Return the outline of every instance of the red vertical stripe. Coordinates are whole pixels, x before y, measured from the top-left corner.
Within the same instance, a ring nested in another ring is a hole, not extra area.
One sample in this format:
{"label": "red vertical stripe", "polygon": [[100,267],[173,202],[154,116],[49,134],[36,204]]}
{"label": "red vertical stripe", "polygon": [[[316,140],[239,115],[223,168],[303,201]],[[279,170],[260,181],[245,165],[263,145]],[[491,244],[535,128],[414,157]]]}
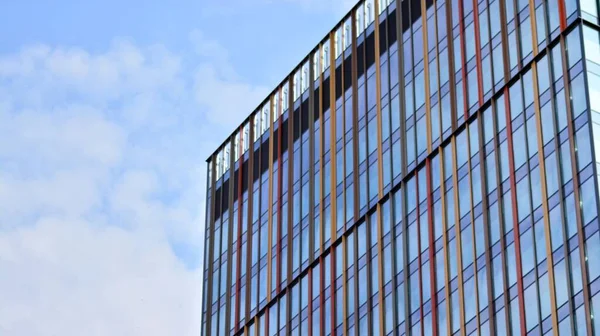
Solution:
{"label": "red vertical stripe", "polygon": [[[308,270],[307,275],[308,279],[308,294],[307,292],[308,298],[308,317],[307,322],[308,320],[307,326],[309,326],[308,328],[308,336],[312,336],[312,329],[310,326],[312,326],[312,295],[313,297],[312,290],[312,284],[313,286],[312,277],[312,268],[311,266]],[[307,331],[302,331],[300,332],[304,333]]]}
{"label": "red vertical stripe", "polygon": [[508,88],[504,88],[504,94],[506,115],[507,127],[508,154],[510,174],[509,179],[510,179],[511,191],[510,189],[513,214],[513,223],[514,243],[517,272],[517,282],[519,310],[521,332],[522,336],[526,334],[526,330],[525,311],[524,306],[522,272],[521,259],[520,238],[518,218],[517,211],[516,182],[514,168],[513,145],[512,126],[511,122],[509,93]]}
{"label": "red vertical stripe", "polygon": [[333,244],[330,249],[330,263],[331,277],[330,281],[331,283],[330,290],[331,294],[330,301],[330,309],[331,317],[330,315],[331,323],[331,336],[335,336],[335,327],[336,327],[334,303],[335,303],[335,268],[334,251]]}
{"label": "red vertical stripe", "polygon": [[[270,309],[267,302],[267,308],[266,308],[264,313],[265,319],[265,324],[263,329],[264,329],[263,333],[262,333],[264,336],[269,335],[269,321],[270,321],[269,317],[270,313]],[[259,335],[261,334],[260,332]]]}
{"label": "red vertical stripe", "polygon": [[564,0],[549,0],[552,1],[558,1],[558,6],[560,21],[560,28],[561,32],[565,30],[567,26],[566,10],[564,2]]}
{"label": "red vertical stripe", "polygon": [[324,303],[325,305],[324,294],[324,286],[325,282],[324,275],[324,264],[322,254],[319,258],[320,276],[319,280],[320,282],[320,292],[321,292],[319,296],[320,302],[320,307],[319,316],[320,320],[319,324],[320,328],[320,332],[323,333],[324,329],[324,324],[325,310]]}

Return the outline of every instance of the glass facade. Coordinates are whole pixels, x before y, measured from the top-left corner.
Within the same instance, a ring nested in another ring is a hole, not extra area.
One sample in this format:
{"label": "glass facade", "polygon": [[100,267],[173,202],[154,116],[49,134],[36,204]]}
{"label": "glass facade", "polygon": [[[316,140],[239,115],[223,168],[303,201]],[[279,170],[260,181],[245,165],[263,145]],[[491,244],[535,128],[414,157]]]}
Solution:
{"label": "glass facade", "polygon": [[204,335],[600,335],[600,238],[598,212],[600,165],[600,16],[595,0],[366,0],[357,5],[208,160],[208,177],[202,325]]}

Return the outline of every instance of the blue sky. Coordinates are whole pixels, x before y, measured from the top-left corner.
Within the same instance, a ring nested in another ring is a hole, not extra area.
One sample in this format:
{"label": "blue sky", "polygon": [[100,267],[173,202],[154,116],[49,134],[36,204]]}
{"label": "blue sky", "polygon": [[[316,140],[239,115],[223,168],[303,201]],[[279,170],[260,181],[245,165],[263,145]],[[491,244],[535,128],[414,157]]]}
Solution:
{"label": "blue sky", "polygon": [[0,214],[0,335],[199,335],[200,324],[201,258],[204,225],[205,159],[355,3],[350,0],[283,0],[117,1],[3,1],[0,17]]}

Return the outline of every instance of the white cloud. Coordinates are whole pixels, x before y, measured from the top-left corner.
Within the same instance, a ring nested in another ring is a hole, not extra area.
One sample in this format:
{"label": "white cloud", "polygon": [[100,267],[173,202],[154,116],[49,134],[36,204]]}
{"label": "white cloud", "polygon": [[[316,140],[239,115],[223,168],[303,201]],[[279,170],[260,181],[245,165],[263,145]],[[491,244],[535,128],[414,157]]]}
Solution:
{"label": "white cloud", "polygon": [[217,15],[221,16],[226,15],[233,10],[246,10],[249,8],[256,8],[256,5],[266,6],[285,5],[287,4],[296,6],[302,10],[310,12],[321,12],[330,13],[335,16],[334,18],[339,20],[355,5],[360,1],[358,0],[231,0],[226,3],[218,2],[210,3],[205,13],[200,14],[206,16],[213,15]]}
{"label": "white cloud", "polygon": [[[259,103],[267,97],[271,90],[267,87],[257,86],[249,86],[241,80],[230,64],[228,52],[219,44],[209,39],[199,31],[191,32],[191,38],[194,43],[196,52],[205,58],[205,62],[199,64],[195,73],[195,99],[201,106],[218,113],[208,113],[207,117],[210,122],[220,125],[226,125],[232,132]],[[256,102],[250,106],[248,102]]]}
{"label": "white cloud", "polygon": [[92,228],[88,222],[58,217],[48,217],[36,223],[34,227],[13,231],[0,236],[0,265],[3,275],[0,279],[0,299],[3,303],[0,307],[0,333],[10,335],[198,335],[200,310],[200,297],[199,293],[200,271],[187,271],[171,253],[166,243],[159,238],[139,230],[134,234],[118,228]]}
{"label": "white cloud", "polygon": [[[254,7],[257,5],[267,6],[286,5],[292,5],[305,12],[312,13],[321,13],[330,14],[333,16],[334,22],[341,20],[359,0],[249,0],[230,0],[235,3],[235,7],[239,8],[241,5],[243,8],[250,7]],[[213,4],[211,8],[215,13],[222,15],[226,13],[228,9],[228,7],[222,4]]]}
{"label": "white cloud", "polygon": [[[103,115],[101,111],[88,105],[81,105],[72,103],[67,105],[36,108],[24,108],[19,112],[6,114],[0,127],[0,131],[6,140],[19,140],[18,148],[12,141],[3,141],[0,145],[0,158],[18,158],[27,162],[35,160],[44,160],[46,164],[70,164],[87,162],[97,165],[106,165],[111,166],[120,161],[125,140],[124,132],[119,126],[111,122]],[[32,156],[33,151],[36,155]]]}
{"label": "white cloud", "polygon": [[[34,45],[8,55],[0,55],[0,289],[0,335],[198,335],[200,327],[201,269],[198,262],[202,255],[206,168],[204,159],[267,94],[266,88],[249,84],[237,75],[227,58],[227,50],[198,31],[191,34],[190,53],[175,53],[160,45],[142,47],[127,39],[116,39],[105,52],[93,53],[81,48]],[[197,252],[178,258],[172,250],[174,245],[185,245]]]}
{"label": "white cloud", "polygon": [[[332,12],[335,15],[340,16],[339,19],[343,19],[340,17],[346,14],[359,0],[282,0],[285,2],[293,3],[301,6],[302,8],[310,10],[324,10]],[[263,0],[268,2],[275,1],[273,0]]]}

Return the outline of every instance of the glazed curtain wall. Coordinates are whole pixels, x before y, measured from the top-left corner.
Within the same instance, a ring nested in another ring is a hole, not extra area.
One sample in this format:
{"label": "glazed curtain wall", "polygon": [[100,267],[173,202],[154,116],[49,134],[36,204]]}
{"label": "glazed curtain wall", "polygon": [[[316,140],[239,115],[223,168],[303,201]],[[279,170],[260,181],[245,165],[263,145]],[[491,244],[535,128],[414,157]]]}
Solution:
{"label": "glazed curtain wall", "polygon": [[[559,0],[537,1],[405,1],[373,2],[373,19],[339,56],[328,54],[330,66],[317,76],[311,75],[307,91],[285,104],[270,103],[271,111],[282,116],[268,119],[268,130],[254,140],[240,158],[230,157],[230,169],[218,178],[209,176],[203,307],[203,335],[320,335],[575,334],[600,333],[599,319],[591,316],[600,309],[600,235],[598,225],[597,147],[593,63],[600,67],[599,35],[577,19],[577,2]],[[352,20],[352,33],[360,23]],[[294,82],[283,84],[293,90]]]}

